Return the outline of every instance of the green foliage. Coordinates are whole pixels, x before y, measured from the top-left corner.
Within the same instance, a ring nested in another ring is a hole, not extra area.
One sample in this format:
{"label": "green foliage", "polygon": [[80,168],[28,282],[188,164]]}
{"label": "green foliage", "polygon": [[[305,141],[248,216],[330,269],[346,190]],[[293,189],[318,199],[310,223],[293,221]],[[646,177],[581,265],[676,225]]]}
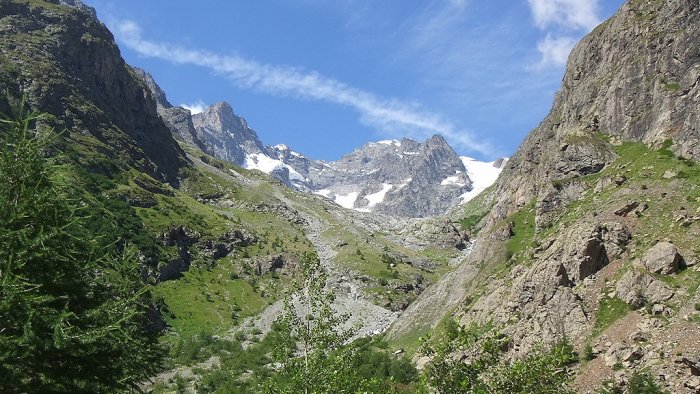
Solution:
{"label": "green foliage", "polygon": [[0,312],[0,392],[99,392],[125,390],[152,374],[159,365],[162,354],[154,334],[147,333],[145,315],[150,303],[148,289],[142,284],[139,266],[129,251],[119,254],[104,247],[86,225],[87,218],[78,210],[76,202],[67,199],[56,181],[56,172],[45,157],[43,152],[51,133],[31,132],[31,126],[39,117],[34,114],[24,115],[16,119],[3,118],[0,123]]}
{"label": "green foliage", "polygon": [[661,394],[667,392],[661,388],[661,387],[648,372],[636,372],[630,377],[628,390],[628,394]]}
{"label": "green foliage", "polygon": [[599,394],[621,394],[625,393],[630,394],[664,394],[668,392],[662,388],[648,372],[644,371],[635,371],[630,378],[626,390],[620,384],[616,383],[613,379],[609,379],[603,382],[602,387],[595,392]]}
{"label": "green foliage", "polygon": [[[570,393],[566,386],[573,374],[569,366],[578,360],[571,345],[565,341],[548,350],[537,349],[521,359],[512,361],[504,358],[504,351],[509,345],[510,339],[487,328],[474,325],[468,328],[459,327],[455,330],[447,330],[448,341],[440,341],[437,345],[423,347],[423,353],[433,358],[426,371],[426,384],[441,394],[457,393]],[[463,353],[462,357],[455,356]]]}
{"label": "green foliage", "polygon": [[528,258],[526,251],[532,244],[536,234],[535,221],[535,202],[533,201],[514,214],[509,218],[512,232],[513,234],[506,244],[506,254],[507,260],[514,260],[520,263],[525,262]]}
{"label": "green foliage", "polygon": [[595,323],[592,333],[592,336],[598,336],[607,328],[619,319],[625,316],[630,310],[630,306],[618,298],[611,298],[605,297],[600,301]]}
{"label": "green foliage", "polygon": [[469,231],[474,231],[474,230],[484,217],[488,211],[483,211],[475,214],[471,214],[460,220],[459,222],[462,228]]}
{"label": "green foliage", "polygon": [[328,393],[393,392],[392,388],[379,378],[363,379],[358,368],[360,358],[358,348],[344,345],[353,336],[353,330],[344,327],[348,320],[349,315],[337,315],[333,309],[334,293],[325,287],[327,277],[316,255],[310,252],[303,260],[303,277],[300,283],[301,287],[294,297],[290,296],[286,298],[284,312],[275,323],[279,332],[278,341],[272,358],[280,367],[277,372],[261,384],[260,391],[267,393]]}
{"label": "green foliage", "polygon": [[592,346],[590,343],[586,343],[586,344],[583,351],[584,355],[583,356],[585,360],[589,361],[594,359],[595,357]]}

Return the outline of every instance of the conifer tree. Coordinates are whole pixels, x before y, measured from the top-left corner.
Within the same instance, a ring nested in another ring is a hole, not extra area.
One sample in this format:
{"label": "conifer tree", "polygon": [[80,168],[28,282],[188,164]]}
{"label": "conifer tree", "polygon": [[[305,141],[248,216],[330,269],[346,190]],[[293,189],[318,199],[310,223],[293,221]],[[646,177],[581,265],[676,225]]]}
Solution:
{"label": "conifer tree", "polygon": [[142,281],[138,265],[128,252],[100,249],[97,234],[89,234],[84,223],[89,219],[76,202],[66,197],[66,186],[60,186],[56,169],[44,155],[51,132],[32,131],[39,115],[24,112],[21,107],[18,117],[0,119],[0,392],[111,392],[132,389],[157,367],[162,353],[154,335],[144,329],[149,293]]}

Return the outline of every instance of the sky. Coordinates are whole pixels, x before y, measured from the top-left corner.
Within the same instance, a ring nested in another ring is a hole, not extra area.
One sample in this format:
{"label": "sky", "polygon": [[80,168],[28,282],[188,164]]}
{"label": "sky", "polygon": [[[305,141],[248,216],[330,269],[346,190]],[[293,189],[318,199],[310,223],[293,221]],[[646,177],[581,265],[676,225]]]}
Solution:
{"label": "sky", "polygon": [[126,61],[151,73],[172,104],[184,106],[195,112],[222,100],[230,103],[237,115],[244,117],[265,144],[274,145],[282,143],[314,159],[335,160],[370,141],[407,137],[422,140],[441,133],[459,154],[487,161],[512,154],[526,135],[544,118],[560,85],[569,51],[580,39],[617,10],[624,0],[270,0],[260,1],[226,0],[185,1],[161,0],[85,0],[112,31]]}

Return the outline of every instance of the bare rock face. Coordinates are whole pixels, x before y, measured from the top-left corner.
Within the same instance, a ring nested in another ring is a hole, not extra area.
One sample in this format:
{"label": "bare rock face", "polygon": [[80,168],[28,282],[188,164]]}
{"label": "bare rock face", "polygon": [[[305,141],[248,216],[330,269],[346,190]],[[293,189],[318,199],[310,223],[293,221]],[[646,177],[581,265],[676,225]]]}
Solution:
{"label": "bare rock face", "polygon": [[49,114],[43,121],[56,130],[68,130],[60,138],[73,139],[77,134],[89,135],[112,149],[100,153],[111,159],[121,161],[160,180],[176,184],[179,170],[187,164],[185,155],[162,120],[156,114],[156,107],[151,97],[144,94],[144,85],[123,60],[111,33],[94,16],[90,9],[77,0],[53,1],[54,6],[39,6],[36,2],[0,1],[0,91],[5,92],[0,99],[0,112],[8,113],[10,102],[25,96],[30,109]]}
{"label": "bare rock face", "polygon": [[696,160],[700,158],[700,98],[700,54],[696,49],[700,34],[700,4],[692,0],[669,0],[664,2],[636,1],[626,2],[614,17],[604,23],[580,42],[571,54],[562,89],[556,101],[560,106],[556,111],[563,124],[576,124],[587,129],[617,135],[625,139],[657,144],[669,138],[676,142],[672,148],[679,155]]}
{"label": "bare rock face", "polygon": [[552,111],[526,139],[508,163],[494,189],[494,195],[499,197],[494,211],[500,214],[491,221],[500,220],[531,200],[553,200],[549,195],[552,182],[597,172],[616,158],[609,143],[598,137],[601,132],[622,141],[637,141],[656,146],[669,139],[673,140],[672,151],[688,159],[700,160],[700,54],[695,49],[700,38],[700,4],[691,0],[671,0],[661,2],[631,1],[625,3],[615,16],[601,25],[579,43],[572,51],[560,91],[555,98]]}
{"label": "bare rock face", "polygon": [[672,243],[663,241],[658,243],[650,249],[638,263],[640,265],[653,273],[665,275],[669,275],[678,272],[683,262],[683,259],[679,253],[677,248]]}
{"label": "bare rock face", "polygon": [[166,94],[155,81],[152,75],[140,68],[132,67],[133,72],[144,82],[146,88],[145,93],[151,95],[156,104],[157,112],[173,134],[191,145],[204,149],[203,143],[199,140],[192,120],[192,116],[189,110],[181,107],[174,107],[167,99]]}
{"label": "bare rock face", "polygon": [[597,272],[615,258],[619,257],[632,237],[626,227],[619,223],[609,223],[594,226],[591,230],[585,230],[585,227],[572,230],[564,239],[569,240],[563,247],[563,254],[562,263],[572,281],[578,282]]}
{"label": "bare rock face", "polygon": [[254,155],[266,153],[266,149],[260,141],[256,132],[249,127],[245,119],[236,115],[230,105],[225,102],[219,102],[209,107],[203,112],[192,117],[193,123],[198,137],[206,147],[205,151],[218,158],[240,165],[245,165],[247,158]]}
{"label": "bare rock face", "polygon": [[642,306],[647,303],[655,304],[666,301],[673,297],[674,293],[665,283],[655,278],[647,272],[635,270],[633,269],[625,274],[618,282],[616,286],[616,292],[617,296],[632,307],[637,308]]}
{"label": "bare rock face", "polygon": [[299,262],[295,259],[284,255],[272,255],[268,256],[265,256],[254,259],[254,264],[256,272],[259,276],[272,272],[285,269],[288,270],[298,270],[300,266]]}

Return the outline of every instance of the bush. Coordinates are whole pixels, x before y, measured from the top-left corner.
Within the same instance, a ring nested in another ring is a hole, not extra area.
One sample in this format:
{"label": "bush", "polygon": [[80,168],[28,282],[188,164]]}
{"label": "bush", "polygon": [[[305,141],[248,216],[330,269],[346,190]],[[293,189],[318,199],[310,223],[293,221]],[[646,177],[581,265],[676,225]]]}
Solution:
{"label": "bush", "polygon": [[[461,327],[449,335],[450,340],[442,342],[435,346],[427,345],[423,348],[423,353],[433,358],[426,372],[427,385],[441,393],[481,392],[506,393],[567,393],[571,391],[565,387],[574,374],[568,367],[578,359],[569,342],[563,342],[548,350],[541,348],[527,355],[520,360],[510,361],[502,357],[511,339],[484,327],[472,326],[468,328]],[[466,356],[466,360],[455,358],[454,353],[461,353]]]}
{"label": "bush", "polygon": [[629,381],[628,394],[661,394],[666,392],[662,389],[648,372],[634,372]]}

